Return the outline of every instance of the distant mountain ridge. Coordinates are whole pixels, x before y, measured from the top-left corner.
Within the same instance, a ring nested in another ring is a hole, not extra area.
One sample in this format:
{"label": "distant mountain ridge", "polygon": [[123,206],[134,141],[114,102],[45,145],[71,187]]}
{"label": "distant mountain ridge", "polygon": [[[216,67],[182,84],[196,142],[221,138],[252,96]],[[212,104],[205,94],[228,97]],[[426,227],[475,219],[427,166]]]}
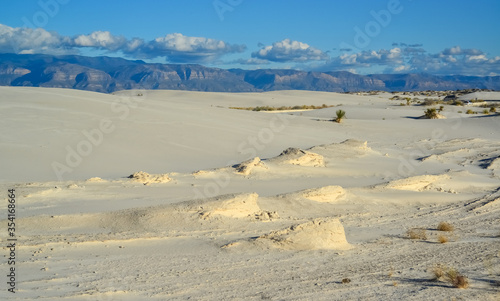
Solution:
{"label": "distant mountain ridge", "polygon": [[132,89],[163,89],[220,92],[252,92],[282,90],[302,90],[340,92],[350,92],[376,90],[391,91],[453,90],[462,89],[483,89],[500,90],[500,76],[481,77],[452,75],[448,76],[438,76],[426,74],[385,74],[359,75],[344,71],[328,72],[311,72],[295,70],[268,69],[252,70],[212,68],[194,64],[155,64],[110,57],[90,57],[71,55],[64,56],[0,54],[0,86],[23,86],[67,88],[109,93],[119,90]]}

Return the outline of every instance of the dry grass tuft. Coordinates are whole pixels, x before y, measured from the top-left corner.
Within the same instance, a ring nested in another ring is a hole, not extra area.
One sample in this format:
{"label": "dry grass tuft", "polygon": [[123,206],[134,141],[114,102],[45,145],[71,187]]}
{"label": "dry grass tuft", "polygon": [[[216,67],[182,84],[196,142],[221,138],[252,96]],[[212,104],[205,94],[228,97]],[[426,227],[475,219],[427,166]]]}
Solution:
{"label": "dry grass tuft", "polygon": [[394,268],[392,265],[391,268],[388,274],[388,277],[392,277],[394,274]]}
{"label": "dry grass tuft", "polygon": [[342,278],[342,284],[347,284],[351,282],[352,281],[348,278],[344,278],[343,280]]}
{"label": "dry grass tuft", "polygon": [[446,271],[446,278],[454,287],[464,289],[469,287],[468,278],[465,276],[460,274],[456,269],[451,268]]}
{"label": "dry grass tuft", "polygon": [[432,272],[434,276],[434,280],[439,280],[443,278],[445,274],[446,267],[444,265],[440,264],[437,264],[433,267]]}
{"label": "dry grass tuft", "polygon": [[407,234],[410,239],[417,239],[426,240],[427,238],[426,230],[425,229],[417,228],[412,228],[407,231]]}
{"label": "dry grass tuft", "polygon": [[449,241],[448,237],[447,237],[443,235],[439,235],[438,237],[438,241],[443,244],[448,242]]}
{"label": "dry grass tuft", "polygon": [[449,232],[454,230],[454,226],[446,222],[440,222],[437,228],[437,230],[441,231],[445,231]]}
{"label": "dry grass tuft", "polygon": [[468,278],[460,273],[454,268],[449,268],[441,264],[437,264],[433,267],[432,272],[434,276],[434,280],[444,280],[451,283],[454,287],[464,289],[469,287]]}

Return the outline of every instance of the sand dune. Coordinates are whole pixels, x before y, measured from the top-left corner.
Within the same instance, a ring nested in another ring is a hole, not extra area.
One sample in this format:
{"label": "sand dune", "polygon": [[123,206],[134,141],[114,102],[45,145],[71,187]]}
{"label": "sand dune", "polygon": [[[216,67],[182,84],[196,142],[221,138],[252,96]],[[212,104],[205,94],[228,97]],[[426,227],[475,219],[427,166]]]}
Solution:
{"label": "sand dune", "polygon": [[272,244],[279,248],[297,250],[306,250],[325,249],[342,250],[350,248],[345,236],[344,228],[338,219],[322,220],[320,219],[309,222],[292,226],[283,230],[275,231],[261,236],[256,240],[268,240],[272,242]]}
{"label": "sand dune", "polygon": [[444,174],[442,175],[428,175],[418,176],[392,181],[386,185],[387,188],[392,189],[414,191],[419,191],[436,189],[436,185],[439,181],[446,180],[450,178],[448,175]]}
{"label": "sand dune", "polygon": [[166,174],[152,175],[142,171],[134,173],[128,177],[134,181],[142,183],[145,185],[148,185],[154,183],[167,183],[171,181],[172,179]]}
{"label": "sand dune", "polygon": [[271,162],[281,164],[286,164],[304,166],[320,167],[324,167],[325,165],[323,156],[307,151],[302,150],[297,148],[289,148],[285,150],[277,157],[270,159]]}
{"label": "sand dune", "polygon": [[233,242],[223,246],[223,248],[236,248],[241,251],[250,245],[260,248],[274,248],[288,250],[346,250],[352,248],[346,240],[344,229],[342,225],[338,219],[315,219],[315,220],[300,224],[293,225],[284,229],[271,232],[260,236],[255,239]]}
{"label": "sand dune", "polygon": [[267,169],[266,165],[257,157],[254,158],[246,161],[239,164],[235,167],[237,172],[238,173],[244,175],[249,175],[255,167],[259,167],[265,169]]}
{"label": "sand dune", "polygon": [[339,200],[345,199],[346,195],[346,191],[340,186],[326,186],[324,187],[316,188],[299,191],[288,194],[283,197],[290,198],[302,198],[318,202],[325,202],[323,203],[335,202]]}
{"label": "sand dune", "polygon": [[[0,124],[4,130],[0,147],[3,174],[0,183],[3,190],[16,189],[16,258],[18,294],[13,296],[0,289],[1,300],[262,300],[371,300],[388,299],[429,300],[438,299],[497,300],[500,293],[496,284],[500,279],[498,248],[500,205],[500,135],[497,115],[473,116],[458,112],[461,108],[446,105],[442,113],[447,119],[432,120],[418,119],[426,108],[417,105],[403,106],[391,100],[392,93],[354,95],[303,91],[282,91],[267,93],[209,93],[178,91],[126,91],[110,95],[58,89],[0,87]],[[432,280],[431,269],[437,263],[455,268],[470,279],[470,289],[459,291],[443,280]],[[302,112],[263,113],[228,109],[233,106],[269,106],[320,105],[324,103],[338,107]],[[339,124],[330,121],[341,104],[346,113],[346,120]],[[409,239],[408,229],[425,229],[426,239]],[[437,225],[444,220],[455,226],[452,232],[437,231]],[[7,257],[7,229],[1,239]],[[101,121],[114,129],[105,133],[101,131]],[[0,271],[7,273],[9,265],[3,260]],[[7,225],[5,214],[0,224]]]}

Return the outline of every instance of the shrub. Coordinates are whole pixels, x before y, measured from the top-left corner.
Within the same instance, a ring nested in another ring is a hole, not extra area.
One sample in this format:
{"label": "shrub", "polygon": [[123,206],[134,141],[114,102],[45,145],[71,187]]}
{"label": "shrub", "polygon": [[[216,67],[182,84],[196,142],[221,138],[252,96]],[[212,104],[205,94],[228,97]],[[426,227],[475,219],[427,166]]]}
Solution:
{"label": "shrub", "polygon": [[496,112],[496,108],[495,107],[491,107],[490,110],[491,113],[495,113]]}
{"label": "shrub", "polygon": [[423,104],[424,106],[428,106],[435,105],[440,103],[439,99],[425,98]]}
{"label": "shrub", "polygon": [[447,281],[449,281],[454,287],[463,289],[468,288],[469,284],[468,283],[468,278],[465,276],[460,274],[457,270],[453,268],[449,268],[446,272],[445,276],[446,276]]}
{"label": "shrub", "polygon": [[486,109],[484,109],[483,112],[484,113],[482,114],[489,115],[490,111]]}
{"label": "shrub", "polygon": [[469,109],[466,111],[466,114],[475,114],[475,112],[473,110]]}
{"label": "shrub", "polygon": [[454,268],[449,268],[441,264],[437,264],[433,267],[432,272],[434,276],[434,280],[443,280],[450,282],[454,287],[459,288],[464,288],[462,289],[468,288],[469,284],[468,282],[468,278],[460,273]]}
{"label": "shrub", "polygon": [[426,230],[425,229],[417,228],[412,228],[407,231],[407,234],[410,239],[417,239],[426,240],[427,238]]}
{"label": "shrub", "polygon": [[337,118],[334,120],[338,123],[340,123],[345,117],[346,112],[342,110],[337,110],[336,113]]}
{"label": "shrub", "polygon": [[436,119],[438,118],[438,114],[436,108],[430,108],[425,111],[424,112],[425,117],[429,119]]}
{"label": "shrub", "polygon": [[452,102],[452,105],[458,106],[462,106],[464,105],[462,101],[458,100],[456,100]]}
{"label": "shrub", "polygon": [[442,235],[439,235],[438,237],[438,241],[443,244],[448,242],[449,240],[446,236]]}
{"label": "shrub", "polygon": [[454,230],[454,226],[449,223],[445,222],[440,222],[437,227],[437,230],[440,231],[452,231]]}
{"label": "shrub", "polygon": [[438,110],[439,114],[440,113],[444,110],[444,106],[440,106]]}
{"label": "shrub", "polygon": [[347,284],[351,282],[351,279],[347,278],[343,278],[345,279],[342,279],[342,283],[345,284]]}
{"label": "shrub", "polygon": [[444,265],[440,264],[437,264],[433,267],[432,272],[434,276],[434,280],[439,280],[443,278],[445,274],[446,267]]}

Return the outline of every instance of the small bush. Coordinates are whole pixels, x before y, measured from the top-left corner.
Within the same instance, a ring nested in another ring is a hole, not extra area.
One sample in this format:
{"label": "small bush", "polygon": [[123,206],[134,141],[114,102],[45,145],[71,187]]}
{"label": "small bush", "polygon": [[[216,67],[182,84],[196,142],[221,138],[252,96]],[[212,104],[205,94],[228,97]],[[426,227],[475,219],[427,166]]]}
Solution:
{"label": "small bush", "polygon": [[483,112],[484,113],[482,114],[489,115],[490,111],[486,109],[484,109]]}
{"label": "small bush", "polygon": [[425,98],[422,104],[425,106],[430,106],[438,104],[443,103],[441,100],[437,99],[429,98]]}
{"label": "small bush", "polygon": [[449,268],[442,264],[437,264],[432,268],[432,273],[435,277],[433,279],[437,281],[440,280],[444,280],[451,283],[454,287],[459,288],[464,288],[462,289],[468,288],[469,284],[468,282],[468,278],[460,273],[454,268]]}
{"label": "small bush", "polygon": [[440,264],[437,264],[433,267],[432,272],[434,276],[434,280],[439,280],[443,278],[445,274],[446,267],[444,265]]}
{"label": "small bush", "polygon": [[337,116],[335,120],[338,123],[340,123],[345,117],[346,112],[342,110],[337,110],[336,112],[336,116]]}
{"label": "small bush", "polygon": [[436,108],[430,108],[425,111],[424,112],[425,117],[429,119],[436,119],[438,118],[438,114]]}
{"label": "small bush", "polygon": [[426,240],[427,238],[426,230],[425,229],[417,228],[412,228],[407,231],[407,236],[411,239],[415,239]]}
{"label": "small bush", "polygon": [[463,289],[468,288],[469,284],[468,282],[468,278],[465,276],[460,274],[456,269],[450,268],[446,271],[445,277],[446,276],[447,281],[449,281],[454,287]]}
{"label": "small bush", "polygon": [[449,223],[445,222],[440,222],[437,227],[437,230],[440,231],[447,231],[449,232],[454,230],[454,226]]}
{"label": "small bush", "polygon": [[495,113],[496,112],[496,108],[495,107],[491,107],[489,111],[492,113]]}
{"label": "small bush", "polygon": [[440,106],[438,110],[439,114],[440,113],[444,110],[444,106]]}
{"label": "small bush", "polygon": [[347,284],[351,282],[351,279],[347,278],[343,278],[345,279],[342,279],[342,284]]}
{"label": "small bush", "polygon": [[443,244],[448,242],[449,240],[446,236],[442,235],[439,235],[438,237],[438,241]]}
{"label": "small bush", "polygon": [[462,106],[464,105],[462,101],[458,100],[456,100],[452,102],[452,105],[458,106]]}
{"label": "small bush", "polygon": [[466,111],[466,114],[475,114],[475,112],[473,110],[469,109]]}

